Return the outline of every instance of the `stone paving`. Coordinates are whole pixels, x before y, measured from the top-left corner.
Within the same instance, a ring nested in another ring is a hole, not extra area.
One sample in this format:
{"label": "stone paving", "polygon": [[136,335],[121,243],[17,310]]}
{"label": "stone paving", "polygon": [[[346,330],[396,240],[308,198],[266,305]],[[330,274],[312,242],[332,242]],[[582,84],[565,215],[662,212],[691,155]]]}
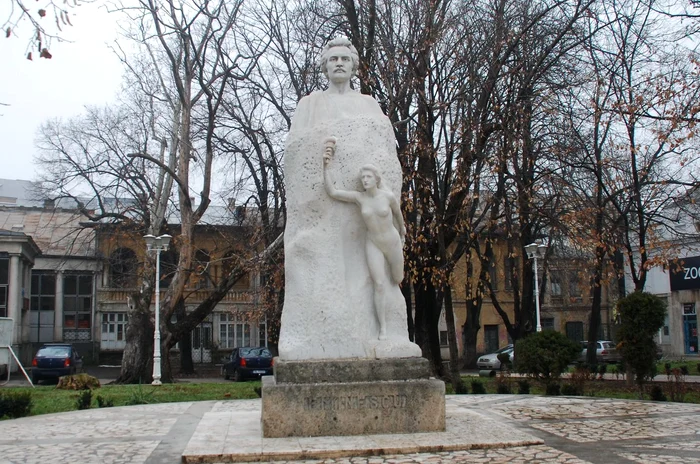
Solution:
{"label": "stone paving", "polygon": [[279,463],[399,464],[410,463],[554,463],[574,464],[641,463],[700,463],[700,405],[570,397],[549,397],[506,395],[453,395],[446,397],[448,432],[439,434],[391,435],[279,439],[264,439],[259,434],[260,400],[190,402],[87,410],[0,421],[0,463],[66,463],[109,464],[113,463],[158,464],[185,462],[230,462],[231,458]]}

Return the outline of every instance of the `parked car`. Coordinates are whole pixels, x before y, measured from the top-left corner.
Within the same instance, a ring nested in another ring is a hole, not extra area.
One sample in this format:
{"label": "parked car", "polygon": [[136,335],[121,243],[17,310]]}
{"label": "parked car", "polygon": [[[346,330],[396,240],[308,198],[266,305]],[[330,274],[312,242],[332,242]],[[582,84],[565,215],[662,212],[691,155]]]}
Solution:
{"label": "parked car", "polygon": [[507,353],[510,357],[511,364],[514,359],[514,346],[510,344],[506,346],[493,353],[487,354],[480,357],[477,362],[477,365],[480,370],[500,370],[505,369],[501,362],[498,358],[498,355],[502,353]]}
{"label": "parked car", "polygon": [[31,377],[32,383],[37,384],[40,380],[49,379],[57,379],[62,376],[73,375],[82,370],[83,364],[82,358],[71,344],[46,344],[41,346],[32,360]]}
{"label": "parked car", "polygon": [[[611,341],[597,341],[596,358],[598,363],[617,363],[621,361],[621,354],[617,349],[615,343]],[[588,341],[581,341],[582,351],[578,360],[580,362],[586,362]]]}
{"label": "parked car", "polygon": [[273,357],[271,352],[265,347],[242,347],[234,349],[227,361],[222,365],[222,376],[227,380],[231,378],[235,381],[241,381],[250,378],[258,378],[264,375],[272,375],[273,371]]}

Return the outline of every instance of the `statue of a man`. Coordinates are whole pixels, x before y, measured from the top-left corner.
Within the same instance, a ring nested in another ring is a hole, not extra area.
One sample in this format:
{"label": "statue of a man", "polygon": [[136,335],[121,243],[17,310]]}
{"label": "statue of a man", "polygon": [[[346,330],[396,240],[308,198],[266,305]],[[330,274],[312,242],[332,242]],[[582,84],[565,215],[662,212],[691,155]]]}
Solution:
{"label": "statue of a man", "polygon": [[[324,47],[320,61],[322,71],[329,79],[328,89],[302,98],[298,105],[287,140],[285,156],[285,178],[287,197],[287,220],[285,232],[285,299],[280,331],[279,356],[286,360],[356,358],[412,357],[421,355],[420,348],[408,340],[405,302],[395,277],[382,296],[381,311],[375,311],[375,289],[385,283],[378,276],[379,260],[368,251],[368,224],[355,204],[335,201],[324,189],[324,172],[333,177],[336,190],[358,192],[364,189],[358,174],[362,166],[373,165],[382,175],[382,188],[395,199],[400,199],[401,168],[396,155],[393,127],[375,100],[352,89],[350,83],[359,63],[357,51],[347,38],[335,38]],[[324,161],[319,155],[325,152],[328,139],[338,142],[333,148],[333,163],[324,169]],[[397,258],[380,260],[386,271],[380,275],[398,275]],[[390,268],[390,260],[394,265],[394,273]]]}

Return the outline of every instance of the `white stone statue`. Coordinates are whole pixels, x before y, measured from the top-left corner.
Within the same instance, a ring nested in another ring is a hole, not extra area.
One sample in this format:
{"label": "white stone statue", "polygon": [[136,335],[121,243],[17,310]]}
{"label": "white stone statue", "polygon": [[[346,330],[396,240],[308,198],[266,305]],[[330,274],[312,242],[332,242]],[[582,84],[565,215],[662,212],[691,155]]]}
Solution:
{"label": "white stone statue", "polygon": [[374,285],[374,306],[379,326],[379,340],[386,340],[386,311],[388,290],[390,286],[398,286],[403,279],[404,271],[403,248],[406,231],[398,200],[392,192],[381,188],[381,176],[377,168],[370,164],[362,166],[359,172],[364,192],[342,190],[336,189],[330,171],[326,169],[335,151],[335,137],[327,139],[324,154],[324,183],[326,191],[331,198],[341,201],[355,203],[359,208],[367,229],[365,248],[369,273]]}
{"label": "white stone statue", "polygon": [[[401,185],[401,168],[396,153],[393,127],[375,100],[352,89],[350,81],[359,63],[357,51],[346,38],[335,38],[327,44],[321,55],[321,68],[329,80],[329,89],[302,98],[298,105],[287,140],[284,163],[287,207],[287,220],[285,232],[285,299],[279,339],[279,357],[286,360],[353,358],[380,358],[421,356],[420,348],[408,339],[405,302],[399,286],[403,272],[402,238],[405,230],[398,205]],[[364,210],[346,201],[336,201],[327,194],[324,184],[325,173],[334,179],[333,191],[357,196],[379,194],[379,199],[354,201]],[[368,187],[364,188],[357,174],[362,166],[373,165],[376,173],[369,174],[366,169]],[[319,156],[327,147],[327,140],[337,141],[329,152],[334,161],[326,166]],[[380,189],[378,172],[382,172]]]}

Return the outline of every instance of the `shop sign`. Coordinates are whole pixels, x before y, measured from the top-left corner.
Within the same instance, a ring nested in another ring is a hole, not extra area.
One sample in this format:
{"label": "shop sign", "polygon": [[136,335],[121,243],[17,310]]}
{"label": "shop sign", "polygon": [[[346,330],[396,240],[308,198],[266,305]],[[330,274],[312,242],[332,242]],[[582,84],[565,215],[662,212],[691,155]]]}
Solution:
{"label": "shop sign", "polygon": [[695,257],[681,258],[668,264],[669,265],[670,273],[669,272],[670,286],[672,291],[685,290],[700,289],[700,256]]}

